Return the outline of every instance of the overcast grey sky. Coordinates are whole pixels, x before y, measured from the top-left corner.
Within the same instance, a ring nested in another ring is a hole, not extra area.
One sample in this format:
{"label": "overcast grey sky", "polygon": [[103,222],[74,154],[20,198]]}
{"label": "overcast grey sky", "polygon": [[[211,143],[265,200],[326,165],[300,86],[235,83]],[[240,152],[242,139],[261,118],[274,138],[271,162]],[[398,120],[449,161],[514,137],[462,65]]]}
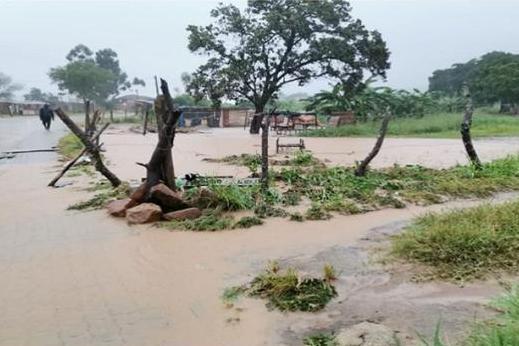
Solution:
{"label": "overcast grey sky", "polygon": [[[130,0],[96,1],[78,0],[56,1],[0,0],[0,71],[11,76],[14,81],[24,85],[25,91],[32,87],[38,87],[46,91],[57,91],[56,86],[51,84],[47,75],[50,67],[65,64],[65,56],[72,47],[79,43],[83,43],[95,50],[108,47],[113,48],[119,55],[122,68],[132,77],[136,76],[145,79],[147,86],[142,93],[154,95],[153,78],[155,74],[167,79],[177,88],[181,88],[180,74],[185,71],[192,71],[204,60],[188,52],[186,28],[187,24],[205,24],[209,18],[209,11],[220,1],[214,0],[198,0],[140,1]],[[398,88],[427,88],[427,79],[435,69],[447,67],[456,62],[462,62],[490,51],[499,50],[519,53],[519,0],[352,0],[354,15],[364,21],[368,28],[380,30],[391,52],[391,69],[388,73],[388,85]],[[311,93],[326,87],[326,80],[312,83],[301,90],[293,86],[284,91],[288,93],[299,91]],[[245,0],[224,1],[243,5]]]}

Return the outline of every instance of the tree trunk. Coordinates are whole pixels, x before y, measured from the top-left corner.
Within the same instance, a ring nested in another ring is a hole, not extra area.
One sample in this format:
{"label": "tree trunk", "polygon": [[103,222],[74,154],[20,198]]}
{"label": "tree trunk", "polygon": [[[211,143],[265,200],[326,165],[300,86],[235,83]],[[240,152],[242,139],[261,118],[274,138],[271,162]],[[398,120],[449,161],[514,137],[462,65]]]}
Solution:
{"label": "tree trunk", "polygon": [[89,154],[94,161],[95,168],[109,180],[113,187],[117,187],[121,184],[121,180],[106,167],[103,162],[99,151],[99,147],[95,145],[87,135],[58,107],[55,112],[58,116],[65,124],[81,141]]}
{"label": "tree trunk", "polygon": [[264,123],[260,124],[262,131],[261,143],[262,153],[261,158],[262,162],[261,167],[261,183],[262,189],[265,193],[268,189],[269,185],[269,179],[268,172],[269,168],[268,161],[268,151],[269,143],[268,145],[269,127],[269,123],[270,117],[267,116]]}
{"label": "tree trunk", "polygon": [[88,136],[90,125],[90,100],[86,100],[84,101],[85,109],[85,132],[87,135]]}
{"label": "tree trunk", "polygon": [[376,156],[379,153],[387,132],[388,126],[391,116],[391,112],[388,110],[383,118],[381,126],[379,131],[379,135],[375,144],[372,150],[368,155],[357,167],[355,171],[355,176],[365,176],[368,167],[370,163]]}
{"label": "tree trunk", "polygon": [[250,127],[250,134],[259,134],[259,133],[262,123],[264,115],[263,112],[264,106],[256,106],[255,114],[253,116]]}
{"label": "tree trunk", "polygon": [[146,194],[148,199],[150,189],[162,181],[172,190],[176,190],[174,173],[173,169],[172,152],[172,147],[175,135],[175,131],[176,125],[182,113],[179,111],[174,111],[172,99],[166,82],[161,79],[161,87],[163,95],[157,97],[155,104],[157,117],[157,121],[162,123],[158,125],[159,139],[148,164],[139,164],[147,168],[146,187]]}
{"label": "tree trunk", "polygon": [[466,106],[463,120],[461,126],[460,130],[463,143],[470,160],[474,167],[478,170],[482,168],[481,162],[473,145],[470,132],[471,124],[472,126],[473,106],[471,97],[467,87],[465,92],[466,96]]}
{"label": "tree trunk", "polygon": [[113,122],[113,108],[111,108],[110,111],[110,121]]}

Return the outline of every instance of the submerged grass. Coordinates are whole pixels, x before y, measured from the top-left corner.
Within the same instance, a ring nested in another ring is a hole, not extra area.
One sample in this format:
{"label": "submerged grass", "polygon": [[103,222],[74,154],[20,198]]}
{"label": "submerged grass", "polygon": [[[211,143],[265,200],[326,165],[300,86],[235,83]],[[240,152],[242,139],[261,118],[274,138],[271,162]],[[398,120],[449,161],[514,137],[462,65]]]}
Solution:
{"label": "submerged grass", "polygon": [[[392,136],[420,137],[441,138],[454,138],[459,137],[460,124],[462,119],[462,115],[457,113],[444,113],[435,115],[428,115],[421,118],[399,118],[392,120],[389,126],[387,135]],[[519,132],[519,118],[517,117],[502,115],[495,115],[476,113],[474,116],[473,124],[471,128],[471,134],[475,137],[504,136],[516,136]],[[380,126],[379,122],[370,121],[366,123],[360,123],[353,125],[347,125],[339,127],[330,127],[322,129],[311,130],[304,133],[303,136],[320,137],[344,137],[377,136]]]}
{"label": "submerged grass", "polygon": [[91,210],[100,209],[106,206],[107,203],[113,200],[125,198],[129,196],[130,190],[129,185],[126,183],[121,184],[118,188],[112,188],[109,184],[101,182],[102,183],[96,183],[93,187],[87,188],[87,191],[93,192],[94,191],[100,191],[91,198],[87,200],[76,203],[67,207],[67,210]]}
{"label": "submerged grass", "polygon": [[234,224],[234,219],[230,216],[226,215],[222,215],[221,210],[217,209],[212,211],[205,211],[201,217],[195,219],[177,220],[169,221],[160,223],[159,226],[171,230],[198,231],[218,231],[232,228]]}
{"label": "submerged grass", "polygon": [[457,210],[442,214],[430,214],[419,218],[403,233],[393,238],[392,249],[393,254],[401,258],[424,264],[429,267],[432,276],[444,279],[462,281],[483,277],[490,272],[517,272],[519,264],[519,201],[496,205],[485,205],[462,210]]}

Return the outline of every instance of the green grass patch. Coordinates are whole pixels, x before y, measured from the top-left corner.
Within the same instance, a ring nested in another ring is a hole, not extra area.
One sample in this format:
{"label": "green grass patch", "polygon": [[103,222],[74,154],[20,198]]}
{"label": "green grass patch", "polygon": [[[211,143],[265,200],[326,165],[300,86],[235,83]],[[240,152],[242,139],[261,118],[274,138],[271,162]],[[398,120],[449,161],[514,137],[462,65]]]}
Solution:
{"label": "green grass patch", "polygon": [[320,333],[319,334],[311,335],[307,337],[303,340],[303,345],[308,346],[339,346],[337,339],[336,341],[336,336],[332,334],[328,334]]}
{"label": "green grass patch", "polygon": [[434,277],[451,280],[462,281],[483,277],[490,272],[516,272],[519,265],[519,201],[495,205],[485,205],[461,210],[457,210],[442,214],[429,214],[419,218],[401,234],[393,237],[392,250],[393,254],[401,258],[427,265]]}
{"label": "green grass patch", "polygon": [[265,222],[259,218],[255,216],[245,216],[240,219],[240,220],[236,222],[233,226],[234,229],[245,228],[250,228],[257,225],[261,225]]}
{"label": "green grass patch", "polygon": [[327,303],[337,295],[335,288],[326,280],[319,278],[299,278],[297,273],[294,269],[289,269],[284,272],[278,272],[266,271],[255,278],[250,284],[248,291],[249,295],[266,299],[268,300],[268,306],[272,308],[276,308],[282,311],[318,311],[324,308]]}
{"label": "green grass patch", "polygon": [[[280,172],[276,173],[276,179],[289,186],[291,191],[298,193],[326,211],[334,211],[346,214],[351,214],[386,207],[401,208],[405,207],[405,202],[425,204],[438,203],[450,198],[487,197],[497,192],[515,190],[519,189],[519,156],[511,156],[504,159],[497,160],[483,165],[483,169],[479,171],[470,166],[457,166],[449,169],[437,170],[414,165],[410,166],[396,166],[384,169],[369,171],[365,177],[356,177],[353,168],[347,167],[322,167],[316,166],[304,170],[298,167],[283,168]],[[314,207],[311,212],[320,210]]]}
{"label": "green grass patch", "polygon": [[165,222],[160,223],[159,226],[171,230],[198,231],[218,231],[227,229],[231,229],[235,224],[234,220],[231,216],[223,215],[219,209],[209,211],[207,209],[201,217],[194,219],[180,220],[176,220]]}
{"label": "green grass patch", "polygon": [[[388,136],[417,137],[444,138],[455,138],[459,137],[460,125],[462,118],[462,114],[454,113],[442,113],[444,114],[429,115],[419,118],[397,118],[391,121],[387,132]],[[473,137],[510,136],[516,136],[519,132],[519,117],[508,116],[504,115],[495,115],[476,113],[473,119],[473,124],[471,130]],[[353,125],[346,125],[339,127],[330,127],[322,129],[311,130],[302,134],[303,136],[316,137],[370,137],[378,135],[380,125],[379,121],[371,121],[366,123],[360,123]]]}
{"label": "green grass patch", "polygon": [[74,158],[82,151],[84,147],[79,138],[73,134],[69,133],[61,138],[58,143],[58,151],[65,159],[70,160]]}

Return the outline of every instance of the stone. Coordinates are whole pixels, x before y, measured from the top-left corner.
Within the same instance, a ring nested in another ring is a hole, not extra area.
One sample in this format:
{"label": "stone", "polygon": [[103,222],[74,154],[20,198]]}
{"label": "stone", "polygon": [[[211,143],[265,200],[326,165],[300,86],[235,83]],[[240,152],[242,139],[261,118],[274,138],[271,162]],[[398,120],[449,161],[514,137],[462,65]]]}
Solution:
{"label": "stone", "polygon": [[143,203],[127,210],[126,211],[126,218],[129,224],[141,224],[159,221],[162,217],[162,212],[161,207],[157,205],[152,203]]}
{"label": "stone", "polygon": [[126,214],[126,210],[133,207],[137,205],[137,202],[133,200],[130,198],[124,198],[126,199],[115,200],[109,203],[108,203],[106,207],[109,214],[116,217],[124,217]]}
{"label": "stone", "polygon": [[202,214],[201,210],[197,208],[188,208],[186,209],[180,210],[167,213],[163,215],[163,218],[169,221],[176,220],[180,221],[181,220],[191,219],[195,219],[201,216]]}
{"label": "stone", "polygon": [[336,339],[339,346],[386,346],[394,344],[395,340],[394,331],[384,325],[368,322],[362,322],[362,323],[343,329],[338,333]]}
{"label": "stone", "polygon": [[152,200],[163,207],[169,211],[174,211],[188,208],[190,206],[183,201],[181,194],[172,190],[164,184],[160,183],[152,187],[150,191],[151,196]]}
{"label": "stone", "polygon": [[130,194],[130,198],[138,203],[143,203],[146,197],[146,182],[144,182],[138,187]]}

